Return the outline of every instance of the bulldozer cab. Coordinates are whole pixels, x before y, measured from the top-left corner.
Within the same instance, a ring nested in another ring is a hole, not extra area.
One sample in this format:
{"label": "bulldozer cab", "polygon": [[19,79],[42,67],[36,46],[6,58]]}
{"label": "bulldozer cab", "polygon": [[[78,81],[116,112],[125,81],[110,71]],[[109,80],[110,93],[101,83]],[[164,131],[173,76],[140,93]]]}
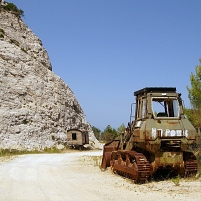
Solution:
{"label": "bulldozer cab", "polygon": [[176,93],[176,88],[165,88],[167,87],[161,88],[154,87],[150,88],[145,88],[138,91],[134,92],[134,94],[136,97],[136,103],[131,105],[131,113],[130,118],[131,122],[134,118],[135,121],[146,119],[152,119],[169,118],[173,118],[177,119],[182,117],[183,112],[182,101],[180,97],[180,94]]}
{"label": "bulldozer cab", "polygon": [[131,131],[135,136],[135,140],[139,141],[147,141],[165,138],[171,137],[180,138],[184,137],[189,140],[195,140],[197,134],[196,133],[195,129],[185,116],[183,108],[183,102],[181,98],[181,94],[176,92],[176,87],[148,87],[134,92],[134,96],[136,97],[136,102],[133,106],[135,105],[135,109],[132,108],[130,118],[129,127]]}

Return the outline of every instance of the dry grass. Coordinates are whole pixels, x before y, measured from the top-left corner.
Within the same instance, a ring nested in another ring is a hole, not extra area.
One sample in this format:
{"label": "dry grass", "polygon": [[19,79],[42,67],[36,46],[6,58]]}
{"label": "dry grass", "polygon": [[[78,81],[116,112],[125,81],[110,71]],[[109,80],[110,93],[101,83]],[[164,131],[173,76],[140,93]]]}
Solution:
{"label": "dry grass", "polygon": [[82,156],[80,160],[83,161],[89,165],[96,166],[94,167],[99,167],[100,169],[101,166],[102,156]]}
{"label": "dry grass", "polygon": [[57,147],[53,147],[51,148],[44,148],[44,150],[30,150],[32,151],[24,150],[8,149],[0,149],[0,157],[9,157],[7,158],[18,155],[30,154],[34,154],[49,153],[61,153],[62,151],[62,150],[55,148]]}

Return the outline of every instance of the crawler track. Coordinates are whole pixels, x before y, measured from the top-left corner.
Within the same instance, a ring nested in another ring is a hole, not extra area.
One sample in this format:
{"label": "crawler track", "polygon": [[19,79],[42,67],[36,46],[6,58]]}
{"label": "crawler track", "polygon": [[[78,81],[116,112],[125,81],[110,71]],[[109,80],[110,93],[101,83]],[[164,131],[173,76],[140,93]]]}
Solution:
{"label": "crawler track", "polygon": [[190,176],[195,175],[197,174],[198,166],[198,164],[196,158],[194,154],[190,152],[184,152],[184,157],[185,171],[185,175],[186,177]]}
{"label": "crawler track", "polygon": [[141,153],[139,153],[135,151],[113,151],[112,154],[110,163],[113,172],[131,179],[134,180],[135,180],[136,183],[142,183],[146,181],[149,178],[150,174],[150,165],[145,156]]}

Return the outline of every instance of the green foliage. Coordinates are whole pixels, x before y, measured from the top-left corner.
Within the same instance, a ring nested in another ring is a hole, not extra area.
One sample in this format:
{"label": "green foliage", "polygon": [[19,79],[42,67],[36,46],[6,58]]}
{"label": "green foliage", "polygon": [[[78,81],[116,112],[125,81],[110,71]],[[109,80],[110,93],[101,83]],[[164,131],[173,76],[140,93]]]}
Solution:
{"label": "green foliage", "polygon": [[113,140],[119,136],[118,132],[113,128],[112,128],[109,124],[106,128],[101,134],[102,137],[101,137],[103,141],[109,141]]}
{"label": "green foliage", "polygon": [[95,126],[91,126],[92,129],[97,140],[100,140],[100,133],[101,133],[100,129],[96,128]]}
{"label": "green foliage", "polygon": [[[198,129],[200,129],[201,127],[201,59],[199,60],[200,64],[195,67],[195,74],[193,73],[191,73],[190,78],[191,88],[187,86],[188,94],[189,92],[188,96],[191,104],[191,108],[185,109],[184,111],[186,115],[193,125]],[[194,151],[198,161],[198,167],[200,170],[201,166],[201,149],[200,151],[201,144],[201,140],[200,136],[198,136],[195,143],[196,147],[193,148],[193,152]]]}
{"label": "green foliage", "polygon": [[201,178],[201,171],[199,172],[198,173],[196,177],[197,178]]}
{"label": "green foliage", "polygon": [[126,128],[124,124],[123,124],[117,128],[118,133],[124,133],[125,129]]}
{"label": "green foliage", "polygon": [[197,128],[201,127],[201,109],[197,109],[191,108],[192,109],[185,108],[184,111],[190,122]]}
{"label": "green foliage", "polygon": [[26,150],[22,150],[22,151],[14,149],[0,149],[0,157],[9,157],[17,155],[32,154],[50,153],[61,153],[62,151],[62,150],[55,148],[57,147],[54,147],[50,148],[46,148],[43,150],[34,150],[30,151]]}
{"label": "green foliage", "polygon": [[[188,97],[189,97],[191,103],[194,109],[198,109],[201,108],[201,100],[200,102],[201,98],[201,64],[200,65],[196,66],[195,72],[196,71],[194,75],[192,72],[190,76],[191,88],[187,87],[187,89],[189,93]],[[200,63],[201,63],[201,59],[200,58]]]}
{"label": "green foliage", "polygon": [[177,186],[181,185],[180,184],[180,179],[181,179],[180,175],[178,175],[174,178],[172,178],[172,182]]}
{"label": "green foliage", "polygon": [[8,11],[9,11],[14,14],[18,17],[24,17],[24,11],[20,9],[16,8],[18,7],[12,3],[8,3],[4,6],[3,7],[4,9]]}
{"label": "green foliage", "polygon": [[0,29],[0,38],[4,38],[4,35],[5,33],[3,29]]}
{"label": "green foliage", "polygon": [[61,150],[56,148],[57,147],[53,147],[49,148],[45,148],[44,151],[46,153],[61,153]]}
{"label": "green foliage", "polygon": [[0,29],[0,33],[5,34],[4,30],[2,29]]}
{"label": "green foliage", "polygon": [[201,116],[201,58],[200,61],[200,65],[197,65],[195,69],[195,74],[191,73],[190,78],[191,88],[187,86],[188,94],[189,92],[188,96],[192,107],[191,109],[185,109],[185,114],[186,114],[188,118],[192,123],[195,127],[201,127],[201,120],[200,122]]}
{"label": "green foliage", "polygon": [[10,156],[19,155],[26,154],[39,153],[39,151],[38,150],[28,151],[25,150],[21,151],[13,149],[0,149],[0,157],[6,156]]}

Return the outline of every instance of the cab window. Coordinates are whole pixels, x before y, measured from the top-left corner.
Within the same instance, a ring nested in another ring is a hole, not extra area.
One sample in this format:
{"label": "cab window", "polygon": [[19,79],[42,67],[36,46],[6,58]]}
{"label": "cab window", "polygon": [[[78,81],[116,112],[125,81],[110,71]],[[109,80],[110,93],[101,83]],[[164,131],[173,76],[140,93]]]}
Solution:
{"label": "cab window", "polygon": [[146,98],[139,98],[138,100],[137,115],[137,119],[141,119],[146,118],[147,108],[147,103]]}
{"label": "cab window", "polygon": [[152,98],[152,108],[154,117],[178,117],[179,115],[179,104],[177,99],[175,98],[167,98],[156,97]]}

